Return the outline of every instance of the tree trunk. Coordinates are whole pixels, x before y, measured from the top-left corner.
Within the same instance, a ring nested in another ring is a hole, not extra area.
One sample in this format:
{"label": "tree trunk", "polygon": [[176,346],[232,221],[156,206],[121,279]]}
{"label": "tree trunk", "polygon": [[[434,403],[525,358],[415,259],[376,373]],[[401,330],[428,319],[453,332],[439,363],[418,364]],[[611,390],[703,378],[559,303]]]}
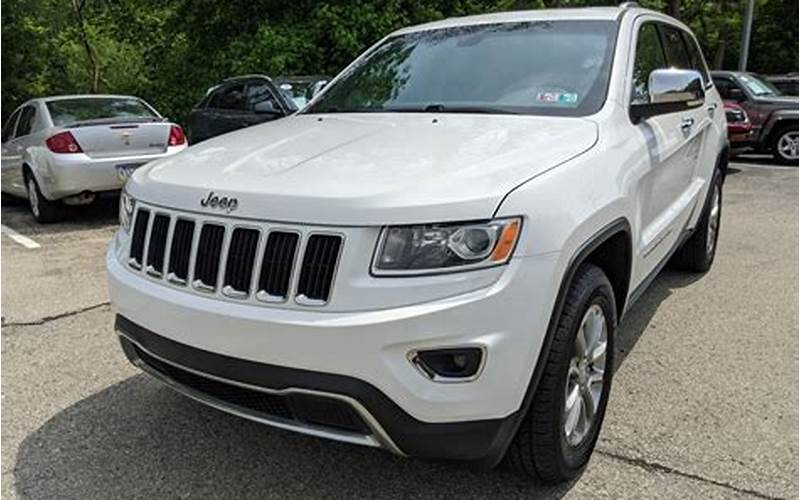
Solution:
{"label": "tree trunk", "polygon": [[668,15],[673,16],[671,17],[679,18],[680,10],[680,0],[670,0],[668,5],[668,9],[667,11]]}
{"label": "tree trunk", "polygon": [[[722,22],[719,29],[717,49],[712,64],[712,68],[719,70],[723,69],[725,55],[728,42],[729,31],[727,28],[727,23]],[[719,11],[720,19],[729,14],[726,11],[728,2],[724,0],[719,3]]]}
{"label": "tree trunk", "polygon": [[100,77],[100,66],[95,52],[91,44],[87,33],[82,11],[85,5],[85,1],[79,3],[79,0],[72,0],[72,4],[81,34],[82,43],[85,49],[90,65],[90,71],[92,76],[91,83],[91,92],[96,94],[99,90]]}
{"label": "tree trunk", "polygon": [[724,60],[727,43],[726,36],[722,34],[718,42],[717,50],[714,58],[713,63],[712,69],[719,70],[723,69]]}

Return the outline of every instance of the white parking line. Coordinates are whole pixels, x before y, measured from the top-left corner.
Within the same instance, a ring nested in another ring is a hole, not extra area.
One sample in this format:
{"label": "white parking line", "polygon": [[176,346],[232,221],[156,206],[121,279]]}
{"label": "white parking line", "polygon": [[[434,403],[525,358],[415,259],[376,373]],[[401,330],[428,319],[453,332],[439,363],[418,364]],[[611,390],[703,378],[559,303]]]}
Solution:
{"label": "white parking line", "polygon": [[25,236],[20,234],[14,230],[4,225],[0,225],[0,231],[8,236],[17,243],[29,249],[33,249],[40,248],[39,244],[33,240]]}

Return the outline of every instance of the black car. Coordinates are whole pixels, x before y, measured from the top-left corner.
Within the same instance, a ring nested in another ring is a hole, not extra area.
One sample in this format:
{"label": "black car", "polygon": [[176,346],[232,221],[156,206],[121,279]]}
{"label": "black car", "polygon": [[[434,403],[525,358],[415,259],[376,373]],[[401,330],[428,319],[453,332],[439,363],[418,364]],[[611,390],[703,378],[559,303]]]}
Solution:
{"label": "black car", "polygon": [[293,101],[273,83],[269,77],[264,75],[245,75],[227,79],[222,83],[209,89],[203,99],[191,112],[187,134],[190,145],[209,138],[239,129],[281,118],[297,111],[297,107]]}

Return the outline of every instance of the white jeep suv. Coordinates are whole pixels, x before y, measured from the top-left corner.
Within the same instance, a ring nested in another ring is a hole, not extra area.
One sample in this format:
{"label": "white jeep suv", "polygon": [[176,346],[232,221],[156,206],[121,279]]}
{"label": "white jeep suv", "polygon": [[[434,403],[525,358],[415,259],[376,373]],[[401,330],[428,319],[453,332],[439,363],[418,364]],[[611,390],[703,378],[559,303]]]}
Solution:
{"label": "white jeep suv", "polygon": [[668,261],[688,271],[706,271],[714,260],[727,155],[724,112],[696,41],[684,24],[658,13],[627,5],[617,8],[514,12],[446,20],[396,31],[361,55],[303,110],[292,117],[218,137],[135,171],[121,200],[121,228],[106,254],[111,296],[122,347],[132,362],[178,391],[219,409],[281,428],[415,456],[469,461],[490,467],[505,459],[517,469],[552,483],[576,476],[588,460],[602,424],[614,369],[614,336],[620,319]]}

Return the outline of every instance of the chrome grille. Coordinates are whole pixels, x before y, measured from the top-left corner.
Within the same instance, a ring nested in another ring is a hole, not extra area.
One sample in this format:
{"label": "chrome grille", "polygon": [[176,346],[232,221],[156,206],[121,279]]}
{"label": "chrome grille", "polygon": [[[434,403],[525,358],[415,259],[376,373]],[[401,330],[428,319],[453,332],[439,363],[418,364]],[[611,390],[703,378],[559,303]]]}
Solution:
{"label": "chrome grille", "polygon": [[175,223],[170,250],[170,257],[168,269],[167,279],[174,283],[181,284],[187,284],[191,251],[194,233],[195,223],[189,220],[179,218]]}
{"label": "chrome grille", "polygon": [[259,300],[278,302],[285,300],[287,296],[299,239],[299,235],[295,233],[276,231],[269,234],[263,255],[258,286]]}
{"label": "chrome grille", "polygon": [[134,226],[132,240],[130,248],[129,260],[129,264],[136,269],[141,269],[143,259],[144,247],[148,225],[150,212],[148,210],[140,209],[137,214]]}
{"label": "chrome grille", "polygon": [[160,277],[163,273],[163,269],[167,236],[170,222],[170,218],[163,214],[156,214],[153,220],[147,248],[147,262],[146,269],[149,274]]}
{"label": "chrome grille", "polygon": [[322,234],[316,231],[306,234],[302,231],[274,228],[267,224],[240,224],[236,221],[213,220],[203,221],[186,214],[170,214],[154,208],[139,207],[135,217],[129,250],[129,266],[137,271],[145,269],[147,275],[179,287],[208,294],[220,294],[229,298],[243,300],[253,298],[258,302],[273,303],[283,302],[293,297],[298,304],[312,306],[323,305],[329,301],[339,258],[343,245],[343,237],[338,234]]}

